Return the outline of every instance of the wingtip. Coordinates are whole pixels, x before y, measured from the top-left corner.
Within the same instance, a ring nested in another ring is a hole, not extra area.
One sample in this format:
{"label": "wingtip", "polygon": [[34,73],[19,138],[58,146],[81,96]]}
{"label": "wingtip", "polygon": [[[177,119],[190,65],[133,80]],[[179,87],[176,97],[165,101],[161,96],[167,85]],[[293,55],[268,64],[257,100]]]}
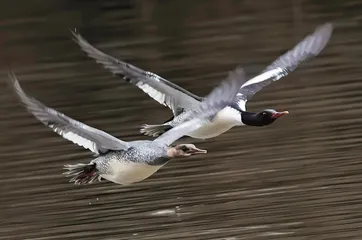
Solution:
{"label": "wingtip", "polygon": [[246,77],[245,69],[243,67],[239,66],[238,65],[235,69],[229,72],[229,78],[237,78],[241,80],[239,81],[245,81]]}
{"label": "wingtip", "polygon": [[315,32],[319,32],[326,36],[328,36],[329,39],[330,37],[331,36],[334,29],[334,26],[332,22],[327,22],[325,23],[320,25],[316,28]]}
{"label": "wingtip", "polygon": [[72,32],[73,37],[74,38],[72,38],[74,42],[76,42],[83,50],[86,47],[92,46],[93,47],[87,40],[83,38],[83,37],[77,29],[74,30],[74,31],[70,29],[71,34]]}
{"label": "wingtip", "polygon": [[23,90],[16,76],[16,75],[12,69],[9,69],[8,72],[8,80],[9,86],[13,91],[18,98],[19,96],[22,101],[23,101],[23,96],[26,95]]}
{"label": "wingtip", "polygon": [[18,82],[18,81],[16,76],[14,72],[10,67],[8,70],[8,77],[12,85],[14,86],[19,83]]}
{"label": "wingtip", "polygon": [[13,71],[10,67],[8,70],[8,77],[10,77],[14,75]]}
{"label": "wingtip", "polygon": [[334,26],[333,28],[333,23],[329,22],[323,24],[318,26],[315,31],[311,36],[314,36],[311,38],[317,39],[314,41],[317,41],[317,44],[315,44],[315,47],[312,47],[313,51],[313,55],[316,56],[326,47],[331,38],[333,32]]}
{"label": "wingtip", "polygon": [[77,28],[71,29],[72,28],[67,29],[73,34],[71,35],[78,35],[79,34],[77,30]]}
{"label": "wingtip", "polygon": [[85,41],[78,30],[76,29],[78,28],[74,28],[74,30],[69,28],[69,30],[72,35],[72,40],[77,43],[79,44],[81,41]]}
{"label": "wingtip", "polygon": [[245,69],[241,66],[237,66],[235,70],[236,73],[240,75],[245,75],[246,73],[245,74]]}
{"label": "wingtip", "polygon": [[328,29],[328,30],[332,31],[334,27],[334,24],[331,22],[327,22],[325,23],[320,25],[319,27],[324,29]]}

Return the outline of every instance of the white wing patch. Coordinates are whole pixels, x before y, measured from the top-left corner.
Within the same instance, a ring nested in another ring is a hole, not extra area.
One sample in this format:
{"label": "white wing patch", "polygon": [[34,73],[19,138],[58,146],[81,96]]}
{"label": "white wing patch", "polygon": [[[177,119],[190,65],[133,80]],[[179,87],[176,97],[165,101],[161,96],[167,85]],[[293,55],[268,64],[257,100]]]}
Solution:
{"label": "white wing patch", "polygon": [[189,109],[198,104],[203,99],[170,82],[156,74],[148,71],[145,71],[133,65],[129,64],[107,54],[106,54],[94,47],[79,34],[72,31],[74,37],[76,42],[87,55],[95,60],[106,68],[110,70],[113,74],[120,75],[130,83],[140,88],[144,92],[161,104],[170,108],[175,115],[179,114],[179,109]]}
{"label": "white wing patch", "polygon": [[242,99],[240,99],[237,103],[237,104],[242,111],[246,111],[246,101]]}
{"label": "white wing patch", "polygon": [[159,103],[165,106],[167,106],[165,102],[165,94],[162,93],[158,91],[152,87],[147,84],[144,83],[140,81],[141,82],[137,82],[135,85],[141,89],[143,91],[148,94],[148,95]]}
{"label": "white wing patch", "polygon": [[36,117],[42,123],[64,138],[97,154],[110,150],[125,150],[129,148],[129,143],[120,140],[107,133],[89,126],[73,119],[53,109],[48,107],[34,98],[28,97],[22,89],[13,72],[9,72],[9,79],[12,81],[15,92],[28,111]]}
{"label": "white wing patch", "polygon": [[89,140],[84,138],[77,134],[72,132],[68,132],[64,131],[60,128],[53,128],[54,132],[58,133],[60,135],[64,138],[86,149],[88,149],[94,153],[99,154],[95,143]]}
{"label": "white wing patch", "polygon": [[274,69],[263,73],[251,79],[242,85],[241,88],[254,84],[262,82],[269,79],[273,78],[273,81],[277,81],[278,80],[284,76],[284,70],[281,68],[279,67]]}
{"label": "white wing patch", "polygon": [[[139,88],[160,104],[170,108],[175,116],[179,115],[178,114],[178,107],[177,109],[178,104],[176,104],[174,98],[171,96],[169,96],[159,91],[146,83],[140,81],[135,84],[135,86],[137,86]],[[157,81],[159,81],[158,78]]]}

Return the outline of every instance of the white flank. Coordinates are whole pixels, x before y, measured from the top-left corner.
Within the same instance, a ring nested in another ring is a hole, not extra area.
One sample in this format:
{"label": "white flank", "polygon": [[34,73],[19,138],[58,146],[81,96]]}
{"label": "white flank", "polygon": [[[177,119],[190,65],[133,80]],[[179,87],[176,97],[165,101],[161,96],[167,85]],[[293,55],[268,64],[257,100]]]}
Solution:
{"label": "white flank", "polygon": [[238,125],[242,125],[240,112],[237,110],[230,107],[225,108],[219,112],[217,114],[211,123],[207,124],[192,132],[188,134],[187,135],[191,137],[201,139],[205,139],[215,137],[227,131],[233,127]]}
{"label": "white flank", "polygon": [[157,165],[153,166],[145,163],[130,162],[120,161],[115,159],[111,159],[109,163],[109,172],[106,174],[102,174],[101,177],[113,182],[124,185],[142,181],[150,176],[160,169],[164,165]]}

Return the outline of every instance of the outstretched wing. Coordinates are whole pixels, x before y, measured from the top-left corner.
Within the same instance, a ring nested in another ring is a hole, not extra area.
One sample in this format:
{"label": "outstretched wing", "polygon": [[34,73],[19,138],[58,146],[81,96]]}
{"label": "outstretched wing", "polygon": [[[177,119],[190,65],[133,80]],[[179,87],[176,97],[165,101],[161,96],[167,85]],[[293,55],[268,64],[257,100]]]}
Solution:
{"label": "outstretched wing", "polygon": [[71,31],[75,38],[75,41],[88,56],[96,60],[96,61],[104,66],[104,68],[109,69],[113,74],[122,76],[126,80],[146,93],[155,100],[161,104],[167,106],[172,110],[174,115],[177,116],[180,112],[183,109],[187,110],[202,100],[201,98],[155,74],[151,72],[145,71],[137,67],[122,61],[103,52],[94,47],[79,34]]}
{"label": "outstretched wing", "polygon": [[212,92],[202,101],[200,105],[188,112],[188,116],[186,121],[178,126],[173,128],[160,136],[156,139],[154,141],[163,143],[169,145],[183,136],[191,132],[196,130],[214,118],[216,114],[224,108],[231,104],[235,103],[237,93],[242,84],[245,83],[246,79],[245,73],[242,68],[238,67],[233,71],[229,72],[228,76],[218,87],[214,88]]}
{"label": "outstretched wing", "polygon": [[97,154],[106,152],[109,150],[125,150],[129,148],[129,144],[114,137],[107,133],[89,126],[80,122],[70,118],[54,109],[48,107],[39,101],[27,95],[21,87],[14,73],[9,72],[9,78],[15,91],[15,92],[21,101],[26,107],[30,113],[31,113],[41,122],[63,137],[64,138]]}
{"label": "outstretched wing", "polygon": [[263,73],[246,82],[241,88],[238,95],[239,105],[243,105],[248,100],[256,93],[266,86],[273,82],[278,80],[283,77],[287,75],[291,72],[296,69],[298,65],[316,56],[324,49],[328,42],[332,34],[333,26],[330,22],[317,27],[315,31],[311,34],[306,37],[301,41],[292,49],[277,59],[264,70]]}

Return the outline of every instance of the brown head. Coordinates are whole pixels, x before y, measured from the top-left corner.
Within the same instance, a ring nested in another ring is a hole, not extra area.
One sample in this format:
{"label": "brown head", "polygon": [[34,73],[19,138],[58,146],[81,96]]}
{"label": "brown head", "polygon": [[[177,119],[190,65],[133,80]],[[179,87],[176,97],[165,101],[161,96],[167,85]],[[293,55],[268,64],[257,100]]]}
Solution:
{"label": "brown head", "polygon": [[195,145],[191,144],[180,144],[169,148],[167,153],[169,158],[181,157],[185,157],[193,155],[202,154],[208,153],[207,152],[207,151],[202,149],[198,149]]}

